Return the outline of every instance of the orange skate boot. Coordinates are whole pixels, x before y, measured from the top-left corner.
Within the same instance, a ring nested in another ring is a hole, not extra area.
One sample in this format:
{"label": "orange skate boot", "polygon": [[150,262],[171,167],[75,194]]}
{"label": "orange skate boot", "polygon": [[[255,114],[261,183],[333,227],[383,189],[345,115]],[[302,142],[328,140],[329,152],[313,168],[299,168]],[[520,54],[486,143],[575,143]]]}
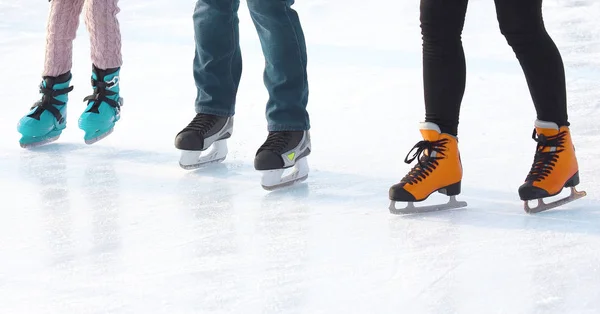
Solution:
{"label": "orange skate boot", "polygon": [[[422,122],[420,130],[424,140],[417,143],[406,156],[405,162],[409,164],[417,159],[417,163],[412,169],[399,183],[392,186],[389,191],[389,197],[391,201],[389,209],[391,213],[396,214],[418,213],[465,207],[467,202],[458,202],[455,197],[461,192],[462,169],[457,140],[454,136],[441,132],[436,124],[428,122]],[[436,191],[451,197],[449,202],[445,204],[415,207],[413,203],[423,201]],[[396,209],[396,202],[409,202],[404,209]],[[409,159],[409,155],[416,149],[415,153]]]}
{"label": "orange skate boot", "polygon": [[[569,128],[565,126],[559,128],[556,123],[536,120],[535,127],[532,137],[537,143],[536,151],[533,164],[524,184],[520,186],[518,191],[521,200],[525,201],[524,208],[527,213],[536,213],[557,207],[583,197],[587,194],[585,191],[576,191],[575,186],[579,184],[578,162],[577,162]],[[571,188],[571,193],[568,197],[549,203],[544,203],[543,198],[554,196],[559,194],[565,186]],[[531,208],[528,204],[530,200],[538,200],[538,207]]]}

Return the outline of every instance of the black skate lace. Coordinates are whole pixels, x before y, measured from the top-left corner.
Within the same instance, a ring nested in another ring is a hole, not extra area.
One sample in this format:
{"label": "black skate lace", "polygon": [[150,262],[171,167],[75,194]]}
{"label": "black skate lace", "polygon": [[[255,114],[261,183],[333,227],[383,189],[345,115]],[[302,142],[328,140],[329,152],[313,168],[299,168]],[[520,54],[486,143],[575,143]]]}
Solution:
{"label": "black skate lace", "polygon": [[[416,158],[418,162],[411,170],[401,181],[401,182],[410,184],[411,185],[421,181],[427,177],[439,164],[438,160],[445,157],[431,157],[433,151],[440,155],[445,156],[444,151],[446,151],[445,146],[449,139],[442,139],[437,141],[420,141],[410,150],[405,159],[406,164],[412,163]],[[409,155],[416,149],[416,151],[409,159]],[[424,151],[428,151],[427,155],[424,155]]]}
{"label": "black skate lace", "polygon": [[84,100],[89,102],[94,101],[94,103],[88,112],[98,112],[98,109],[102,102],[104,102],[114,108],[119,108],[120,104],[116,101],[112,99],[108,98],[108,96],[113,96],[118,94],[108,89],[116,84],[113,82],[106,82],[92,79],[91,81],[94,88],[94,93],[84,98]]}
{"label": "black skate lace", "polygon": [[193,130],[198,132],[204,135],[204,134],[208,133],[210,129],[212,129],[219,119],[218,116],[203,114],[197,114],[194,118],[183,131]]}
{"label": "black skate lace", "polygon": [[292,136],[292,132],[287,132],[270,132],[264,144],[259,148],[258,152],[265,150],[272,151],[278,154],[282,154],[287,146]]}
{"label": "black skate lace", "polygon": [[58,100],[54,97],[61,95],[67,94],[73,90],[73,86],[63,89],[59,89],[55,90],[51,88],[44,87],[43,83],[39,85],[39,90],[42,95],[41,99],[34,104],[31,109],[36,109],[33,113],[28,116],[35,117],[39,119],[43,111],[49,111],[56,119],[60,123],[62,123],[63,118],[58,109],[53,105],[65,105],[66,103]]}
{"label": "black skate lace", "polygon": [[[531,137],[537,142],[536,151],[533,164],[529,173],[526,178],[526,182],[542,181],[544,179],[550,174],[554,167],[559,155],[564,149],[564,145],[566,133],[563,131],[556,135],[548,137],[542,134],[538,135],[535,128]],[[544,148],[556,147],[556,150],[544,152]]]}

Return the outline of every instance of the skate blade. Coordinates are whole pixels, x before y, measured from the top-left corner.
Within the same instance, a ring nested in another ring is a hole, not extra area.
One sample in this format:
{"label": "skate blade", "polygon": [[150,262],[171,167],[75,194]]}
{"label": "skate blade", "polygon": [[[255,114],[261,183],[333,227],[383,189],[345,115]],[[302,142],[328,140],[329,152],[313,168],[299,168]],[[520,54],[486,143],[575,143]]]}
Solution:
{"label": "skate blade", "polygon": [[263,188],[264,189],[268,191],[272,191],[287,187],[305,181],[308,177],[308,175],[307,175],[300,178],[294,180],[288,181],[278,184],[269,186],[260,184]]}
{"label": "skate blade", "polygon": [[455,196],[451,196],[448,202],[444,204],[440,204],[424,206],[418,207],[414,206],[414,202],[408,202],[406,207],[400,209],[396,208],[396,201],[391,201],[389,207],[390,213],[398,215],[405,214],[412,214],[432,212],[453,209],[462,208],[467,206],[467,203],[464,201],[457,201]]}
{"label": "skate blade", "polygon": [[20,146],[25,149],[38,147],[41,146],[51,143],[57,140],[61,136],[59,135],[57,136],[51,137],[40,141],[27,143],[20,143]]}
{"label": "skate blade", "polygon": [[214,160],[211,160],[204,162],[192,164],[183,164],[180,162],[179,164],[182,169],[189,170],[199,169],[210,165],[220,163],[225,160],[225,157],[222,158]]}
{"label": "skate blade", "polygon": [[524,201],[524,208],[526,213],[534,214],[558,207],[566,204],[576,200],[582,198],[588,194],[584,191],[577,191],[575,187],[571,187],[571,194],[565,198],[549,203],[545,203],[543,199],[537,199],[538,205],[532,209],[529,205],[529,201]]}
{"label": "skate blade", "polygon": [[305,157],[298,160],[296,164],[293,166],[294,170],[288,175],[282,175],[286,169],[280,169],[261,171],[263,175],[261,181],[261,185],[266,191],[271,191],[287,187],[306,180],[308,176],[309,169],[308,164]]}
{"label": "skate blade", "polygon": [[110,130],[96,137],[88,139],[84,139],[84,141],[87,145],[91,145],[105,138],[114,132],[114,128],[111,128]]}
{"label": "skate blade", "polygon": [[186,170],[192,170],[201,168],[208,165],[213,164],[219,163],[225,160],[228,153],[228,149],[227,145],[226,140],[221,140],[213,143],[210,148],[211,148],[210,152],[209,152],[204,155],[201,155],[207,150],[201,151],[188,151],[182,150],[182,152],[179,163],[180,167]]}

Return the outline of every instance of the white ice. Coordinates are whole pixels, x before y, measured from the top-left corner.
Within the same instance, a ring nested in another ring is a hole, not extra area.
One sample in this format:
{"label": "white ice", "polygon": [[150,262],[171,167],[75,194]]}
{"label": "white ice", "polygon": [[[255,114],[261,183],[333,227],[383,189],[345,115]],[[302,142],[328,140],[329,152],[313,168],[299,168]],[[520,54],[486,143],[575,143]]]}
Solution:
{"label": "white ice", "polygon": [[[600,127],[600,3],[596,0],[545,0],[544,9],[547,27],[563,54],[568,81],[570,120],[581,169],[581,187],[589,196],[564,207],[536,215],[525,214],[516,191],[531,166],[535,144],[531,138],[535,113],[519,64],[499,32],[492,0],[471,0],[463,37],[468,60],[468,79],[459,132],[464,171],[463,192],[459,198],[470,205],[463,210],[397,217],[388,212],[387,190],[411,168],[402,159],[419,138],[417,127],[423,116],[418,0],[338,1],[310,0],[296,1],[308,42],[313,155],[308,158],[312,172],[304,185],[270,193],[260,188],[260,175],[252,169],[253,154],[267,136],[264,108],[267,97],[262,81],[263,55],[244,2],[240,9],[244,70],[229,156],[223,164],[207,170],[187,171],[180,169],[173,136],[194,117],[193,44],[192,13],[194,1],[129,0],[120,2],[125,66],[122,71],[123,117],[111,136],[91,146],[85,145],[76,121],[84,106],[82,99],[90,93],[89,41],[82,23],[75,45],[74,76],[67,129],[56,143],[29,151],[19,148],[16,123],[38,97],[48,2],[36,0],[0,0],[0,196],[0,313],[556,313],[600,313]],[[429,202],[446,201],[440,195]]]}

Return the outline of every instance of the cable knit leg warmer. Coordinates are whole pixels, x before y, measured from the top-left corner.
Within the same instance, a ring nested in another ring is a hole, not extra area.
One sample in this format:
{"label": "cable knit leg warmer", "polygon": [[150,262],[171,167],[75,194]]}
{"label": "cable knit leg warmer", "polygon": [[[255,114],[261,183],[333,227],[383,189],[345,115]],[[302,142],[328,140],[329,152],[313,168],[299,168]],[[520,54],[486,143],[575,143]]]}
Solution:
{"label": "cable knit leg warmer", "polygon": [[45,58],[44,68],[42,76],[58,76],[71,70],[72,64],[72,56],[73,44],[79,24],[79,18],[83,6],[84,0],[52,0],[48,19],[47,30]]}
{"label": "cable knit leg warmer", "polygon": [[122,63],[121,46],[121,35],[117,15],[120,11],[118,4],[118,0],[86,0],[85,22],[90,35],[91,47],[91,59],[94,65],[100,69],[105,69],[121,67]]}

